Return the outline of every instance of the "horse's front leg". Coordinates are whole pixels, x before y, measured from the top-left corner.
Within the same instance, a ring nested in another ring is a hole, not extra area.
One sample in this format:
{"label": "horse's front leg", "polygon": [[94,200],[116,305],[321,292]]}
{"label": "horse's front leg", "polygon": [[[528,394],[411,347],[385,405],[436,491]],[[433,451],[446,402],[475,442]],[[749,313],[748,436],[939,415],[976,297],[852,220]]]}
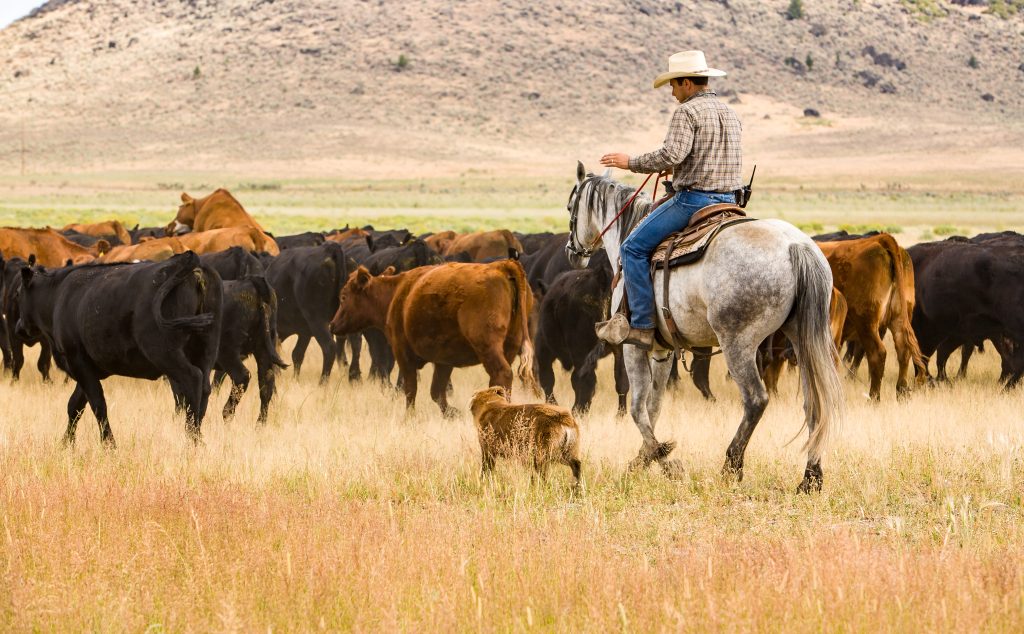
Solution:
{"label": "horse's front leg", "polygon": [[[631,345],[623,345],[624,361],[631,388],[631,415],[643,439],[643,444],[638,455],[629,465],[630,471],[645,468],[653,461],[661,461],[671,453],[675,446],[674,442],[659,443],[654,434],[651,405],[656,403],[652,399],[656,398],[658,407],[660,404],[660,394],[656,397],[651,393],[655,390],[655,382],[648,353]],[[660,374],[660,389],[664,390],[664,385],[668,374],[669,364],[664,362],[664,372]]]}
{"label": "horse's front leg", "polygon": [[[652,381],[652,385],[648,398],[648,410],[650,422],[653,431],[659,418],[662,402],[674,363],[675,357],[671,351],[666,350],[652,353],[649,362]],[[665,475],[671,478],[679,478],[683,473],[683,464],[677,459],[668,459],[671,448],[664,452],[659,451],[658,461]],[[674,447],[674,443],[667,443]]]}

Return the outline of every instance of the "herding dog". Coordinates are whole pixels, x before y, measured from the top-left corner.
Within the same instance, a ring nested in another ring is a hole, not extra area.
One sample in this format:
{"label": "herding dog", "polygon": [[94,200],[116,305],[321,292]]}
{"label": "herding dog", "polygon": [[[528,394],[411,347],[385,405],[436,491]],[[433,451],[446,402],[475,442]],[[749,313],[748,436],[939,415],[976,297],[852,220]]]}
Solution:
{"label": "herding dog", "polygon": [[497,457],[532,456],[534,467],[541,477],[545,476],[548,463],[557,461],[570,467],[577,488],[581,486],[581,462],[579,456],[579,428],[570,411],[562,407],[546,404],[509,404],[506,390],[501,385],[475,391],[470,403],[470,407],[478,433],[482,456],[482,468],[484,472],[491,470]]}

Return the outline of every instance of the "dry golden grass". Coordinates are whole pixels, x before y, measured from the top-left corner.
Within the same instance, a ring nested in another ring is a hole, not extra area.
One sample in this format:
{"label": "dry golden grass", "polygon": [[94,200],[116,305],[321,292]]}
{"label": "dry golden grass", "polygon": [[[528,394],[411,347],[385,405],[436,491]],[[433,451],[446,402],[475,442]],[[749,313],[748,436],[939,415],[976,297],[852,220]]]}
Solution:
{"label": "dry golden grass", "polygon": [[[502,462],[493,478],[480,479],[477,444],[469,415],[445,421],[422,391],[417,411],[408,418],[396,393],[334,376],[326,389],[316,385],[317,352],[312,350],[299,381],[285,371],[267,428],[255,428],[256,394],[250,390],[230,425],[218,415],[227,390],[214,396],[200,448],[189,445],[165,383],[114,379],[105,382],[118,450],[102,450],[91,413],[83,419],[74,451],[58,449],[69,384],[42,385],[34,368],[0,390],[0,630],[188,630],[470,630],[653,631],[758,629],[772,631],[1019,631],[1024,625],[1024,595],[1020,392],[1004,393],[995,386],[996,355],[977,356],[968,381],[921,392],[896,403],[891,367],[881,405],[864,399],[864,378],[846,382],[850,417],[827,457],[825,491],[808,497],[793,493],[803,470],[799,442],[785,444],[800,426],[794,376],[788,376],[753,438],[743,483],[724,481],[718,471],[740,415],[739,401],[719,359],[713,364],[714,405],[701,401],[687,379],[669,395],[658,435],[678,440],[687,475],[675,483],[656,471],[624,477],[623,469],[640,444],[633,422],[616,417],[607,359],[601,367],[601,387],[593,413],[581,420],[587,494],[572,499],[568,469],[554,468],[547,484],[532,485],[526,468]],[[463,405],[486,378],[480,369],[456,371],[454,402]],[[559,374],[558,399],[571,403],[567,377]]]}

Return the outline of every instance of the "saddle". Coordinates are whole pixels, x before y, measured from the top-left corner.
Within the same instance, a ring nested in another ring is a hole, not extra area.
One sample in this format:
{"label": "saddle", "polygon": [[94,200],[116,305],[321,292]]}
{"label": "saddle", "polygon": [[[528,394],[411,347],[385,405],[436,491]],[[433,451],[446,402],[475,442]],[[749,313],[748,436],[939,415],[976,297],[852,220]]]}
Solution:
{"label": "saddle", "polygon": [[746,216],[744,210],[732,203],[719,203],[704,207],[693,214],[687,226],[682,230],[666,237],[653,252],[651,258],[651,275],[659,267],[666,269],[695,262],[702,257],[708,245],[721,230],[734,224],[756,220]]}

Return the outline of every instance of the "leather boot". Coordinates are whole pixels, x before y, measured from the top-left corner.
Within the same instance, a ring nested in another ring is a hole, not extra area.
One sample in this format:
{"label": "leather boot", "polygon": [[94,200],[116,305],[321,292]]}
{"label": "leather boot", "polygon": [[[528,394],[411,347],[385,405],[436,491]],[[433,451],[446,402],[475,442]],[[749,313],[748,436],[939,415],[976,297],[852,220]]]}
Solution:
{"label": "leather boot", "polygon": [[630,328],[629,333],[622,343],[627,344],[631,344],[643,350],[649,351],[653,348],[654,334],[654,329],[644,329]]}

